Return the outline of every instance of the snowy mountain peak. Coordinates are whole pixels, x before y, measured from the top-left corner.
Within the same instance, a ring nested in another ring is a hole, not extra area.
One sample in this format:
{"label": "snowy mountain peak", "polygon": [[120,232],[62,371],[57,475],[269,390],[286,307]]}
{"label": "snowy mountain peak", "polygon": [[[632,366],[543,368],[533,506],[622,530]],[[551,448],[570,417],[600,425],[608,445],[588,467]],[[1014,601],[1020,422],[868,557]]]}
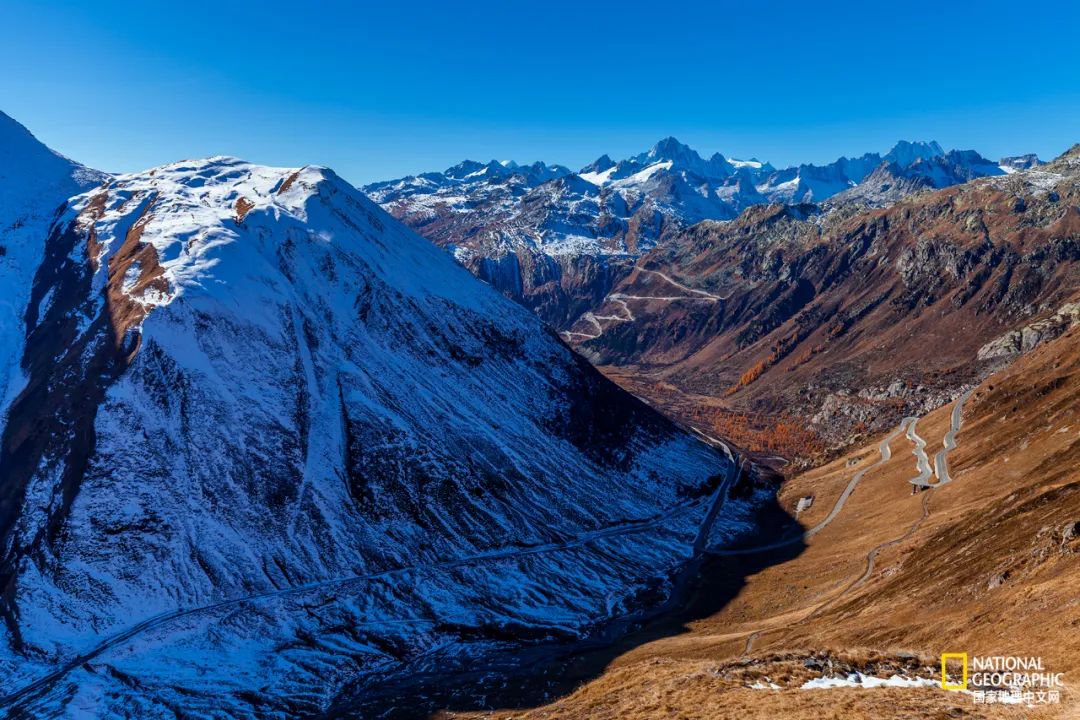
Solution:
{"label": "snowy mountain peak", "polygon": [[646,166],[660,162],[670,162],[670,169],[677,172],[690,172],[703,177],[729,175],[731,169],[723,158],[717,153],[712,160],[707,161],[696,151],[671,136],[658,141],[649,151],[634,158],[640,164]]}
{"label": "snowy mountain peak", "polygon": [[485,164],[471,160],[465,160],[445,170],[443,174],[447,177],[460,180],[477,173],[485,169]]}
{"label": "snowy mountain peak", "polygon": [[944,155],[946,153],[936,141],[920,141],[912,142],[900,139],[883,158],[885,161],[894,162],[901,167],[905,167],[921,159],[928,159]]}
{"label": "snowy mountain peak", "polygon": [[[384,246],[373,241],[387,223],[381,208],[325,167],[271,168],[227,156],[174,163],[143,172],[117,176],[107,191],[89,193],[73,201],[72,213],[81,214],[99,202],[94,222],[100,227],[97,261],[103,268],[123,246],[126,238],[109,230],[131,221],[133,208],[140,207],[140,243],[156,252],[169,291],[138,299],[147,306],[167,304],[191,290],[205,296],[220,292],[257,299],[262,284],[280,282],[282,252],[298,264],[302,255],[323,256],[333,244],[346,243],[341,251],[366,261],[371,272],[419,297],[441,292],[459,302],[469,305],[471,296],[456,289],[454,273],[443,273],[443,254],[413,235]],[[490,164],[480,166],[480,172],[492,169]]]}
{"label": "snowy mountain peak", "polygon": [[1024,154],[1024,155],[1004,157],[999,160],[998,164],[1004,171],[1009,172],[1029,169],[1046,163],[1042,162],[1035,153]]}
{"label": "snowy mountain peak", "polygon": [[48,226],[55,212],[70,197],[106,180],[107,175],[83,166],[53,151],[38,140],[26,128],[9,116],[0,111],[0,432],[4,427],[6,410],[24,383],[19,361],[24,341],[24,312],[34,276],[43,257]]}
{"label": "snowy mountain peak", "polygon": [[674,162],[679,160],[694,161],[702,161],[701,156],[691,148],[677,140],[674,136],[669,136],[658,141],[645,155],[648,160],[659,161],[669,160]]}
{"label": "snowy mountain peak", "polygon": [[604,154],[588,165],[587,165],[579,170],[579,174],[594,173],[601,173],[615,166],[616,163],[606,154]]}
{"label": "snowy mountain peak", "polygon": [[[732,498],[715,524],[710,508],[732,466],[723,452],[701,443],[604,378],[525,309],[507,300],[324,167],[269,168],[230,158],[185,161],[123,176],[73,199],[52,225],[26,310],[23,389],[12,404],[0,447],[0,586],[0,696],[70,662],[72,670],[50,688],[37,716],[80,715],[79,698],[88,696],[109,715],[146,717],[146,709],[181,704],[193,714],[239,717],[319,715],[347,682],[413,670],[436,648],[448,648],[448,664],[508,645],[508,638],[584,634],[641,604],[641,588],[673,574],[699,547],[704,530],[728,538],[748,515],[746,502]],[[115,644],[114,673],[88,672],[72,661],[103,643]]]}

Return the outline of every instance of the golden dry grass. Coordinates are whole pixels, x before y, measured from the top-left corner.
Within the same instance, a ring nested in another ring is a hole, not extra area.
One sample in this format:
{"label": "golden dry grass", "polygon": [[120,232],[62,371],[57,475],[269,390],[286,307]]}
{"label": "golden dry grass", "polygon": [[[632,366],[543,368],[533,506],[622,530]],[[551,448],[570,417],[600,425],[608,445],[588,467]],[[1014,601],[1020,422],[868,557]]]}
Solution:
{"label": "golden dry grass", "polygon": [[[1076,328],[983,383],[968,404],[957,448],[950,456],[953,484],[913,496],[906,480],[916,474],[910,443],[902,437],[894,441],[892,461],[868,473],[837,520],[810,540],[801,555],[751,574],[739,594],[718,613],[688,624],[688,632],[643,644],[616,658],[598,678],[546,706],[526,710],[452,715],[456,717],[541,718],[827,718],[1080,717],[1080,538],[1069,539],[1067,529],[1080,518],[1080,332]],[[1059,707],[976,706],[968,695],[931,688],[798,690],[807,676],[798,659],[825,651],[855,667],[872,666],[875,658],[937,657],[943,652],[1042,656],[1049,670],[1064,672],[1067,689]],[[854,472],[877,461],[878,440],[785,483],[779,502],[790,511],[799,497],[813,493],[816,502],[799,520],[808,527],[822,519]],[[936,410],[917,424],[932,459],[949,425],[951,405]],[[784,687],[779,691],[748,689],[753,672]],[[869,552],[893,540],[876,554],[874,571],[861,584]],[[747,637],[756,632],[752,652],[744,657]],[[924,501],[929,514],[906,539],[901,540],[923,516]]]}

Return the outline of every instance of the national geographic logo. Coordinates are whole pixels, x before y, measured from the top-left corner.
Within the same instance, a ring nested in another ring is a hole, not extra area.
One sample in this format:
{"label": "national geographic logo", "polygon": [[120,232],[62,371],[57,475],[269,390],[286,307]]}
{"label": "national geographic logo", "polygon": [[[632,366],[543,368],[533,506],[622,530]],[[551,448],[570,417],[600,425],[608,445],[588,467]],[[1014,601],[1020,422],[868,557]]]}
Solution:
{"label": "national geographic logo", "polygon": [[[968,658],[967,653],[943,653],[941,656],[941,688],[947,690],[966,690],[968,679]],[[949,660],[959,660],[962,664],[962,681],[958,684],[950,682],[949,678],[947,665]]]}
{"label": "national geographic logo", "polygon": [[968,653],[942,653],[941,658],[941,687],[946,690],[970,691],[976,704],[1023,704],[1029,706],[1060,703],[1061,690],[1064,686],[1063,673],[1048,672],[1040,656],[974,656],[969,659]]}

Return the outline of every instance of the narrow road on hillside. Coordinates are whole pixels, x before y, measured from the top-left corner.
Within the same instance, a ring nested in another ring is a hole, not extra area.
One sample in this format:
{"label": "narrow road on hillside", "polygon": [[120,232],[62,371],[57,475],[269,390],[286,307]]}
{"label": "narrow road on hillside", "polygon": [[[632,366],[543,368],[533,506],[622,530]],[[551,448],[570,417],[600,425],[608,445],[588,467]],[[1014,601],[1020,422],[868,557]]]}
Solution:
{"label": "narrow road on hillside", "polygon": [[710,551],[713,555],[729,556],[750,554],[764,552],[786,547],[805,540],[817,534],[834,521],[866,473],[881,466],[892,458],[891,444],[905,429],[908,424],[906,417],[897,428],[878,444],[880,459],[872,465],[860,470],[853,476],[824,519],[816,525],[796,536],[783,540],[752,548]]}
{"label": "narrow road on hillside", "polygon": [[956,436],[960,429],[963,405],[974,392],[975,388],[971,388],[959,397],[951,414],[951,425],[943,440],[943,449],[936,453],[934,460],[935,473],[938,479],[937,485],[943,485],[949,483],[952,479],[948,468],[947,453],[956,448]]}
{"label": "narrow road on hillside", "polygon": [[687,296],[647,296],[633,295],[622,293],[613,293],[605,298],[605,301],[613,299],[624,300],[661,301],[667,302],[684,301],[709,302],[716,302],[718,298]]}
{"label": "narrow road on hillside", "polygon": [[[875,546],[866,555],[864,572],[830,598],[814,606],[804,615],[796,620],[780,626],[753,631],[748,635],[744,646],[743,655],[749,654],[755,641],[762,635],[788,630],[816,616],[867,582],[875,570],[877,557],[883,550],[902,543],[912,537],[930,516],[929,503],[934,489],[951,481],[947,468],[947,453],[956,447],[956,436],[961,428],[963,405],[974,391],[974,387],[959,397],[951,413],[951,425],[943,440],[943,448],[935,457],[935,465],[939,470],[939,483],[926,486],[929,491],[924,494],[921,505],[922,511],[920,517],[900,536]],[[925,452],[919,453],[926,445],[914,430],[917,417],[905,417],[899,428],[887,440],[894,437],[907,426],[906,436],[916,444],[917,469],[921,472],[919,476],[908,481],[914,484],[929,470]]]}
{"label": "narrow road on hillside", "polygon": [[634,271],[655,275],[674,287],[690,295],[645,296],[622,293],[611,293],[604,298],[601,304],[610,301],[620,304],[627,316],[605,315],[597,315],[590,311],[583,314],[578,320],[590,323],[596,330],[596,334],[568,330],[561,333],[568,341],[573,337],[579,337],[590,341],[603,335],[604,327],[597,321],[602,320],[613,322],[633,322],[636,318],[626,302],[627,300],[673,302],[681,301],[704,302],[713,303],[726,300],[732,295],[719,296],[707,291],[691,288],[673,279],[664,273],[636,265]]}
{"label": "narrow road on hillside", "polygon": [[903,419],[907,426],[907,437],[915,446],[912,452],[916,458],[916,467],[920,474],[909,481],[918,488],[926,488],[931,486],[932,471],[928,457],[925,451],[926,441],[918,435],[916,427],[919,417],[910,416]]}
{"label": "narrow road on hillside", "polygon": [[[181,608],[150,617],[126,629],[105,638],[92,648],[69,660],[52,672],[7,695],[0,698],[0,708],[7,707],[46,691],[55,683],[77,668],[146,631],[161,627],[172,621],[271,598],[280,598],[320,590],[345,588],[405,573],[438,569],[451,569],[479,562],[494,561],[577,548],[604,538],[650,530],[700,505],[699,499],[687,500],[649,518],[627,521],[621,524],[585,533],[572,539],[526,547],[518,546],[480,553],[426,565],[405,566],[372,573],[324,581],[243,596],[193,608]],[[729,459],[726,475],[709,497],[709,505],[693,541],[691,560],[697,559],[703,550],[713,523],[728,496],[732,485],[738,477],[741,461],[738,457],[732,458],[727,446],[720,442]]]}
{"label": "narrow road on hillside", "polygon": [[641,272],[658,276],[673,286],[678,288],[686,292],[697,294],[714,301],[725,300],[729,298],[730,294],[722,297],[706,291],[691,288],[676,281],[667,275],[659,271],[651,270],[645,268],[639,265],[634,268]]}
{"label": "narrow road on hillside", "polygon": [[911,525],[903,535],[875,546],[867,554],[865,558],[865,569],[861,576],[853,580],[833,596],[813,607],[803,616],[785,625],[753,631],[747,638],[742,654],[746,655],[750,653],[756,640],[763,635],[788,630],[816,616],[868,581],[876,566],[876,560],[881,551],[901,543],[913,536],[929,516],[929,501],[932,496],[928,493],[923,496],[921,516]]}
{"label": "narrow road on hillside", "polygon": [[[693,591],[694,579],[699,575],[712,525],[729,496],[731,488],[738,478],[744,463],[741,457],[730,452],[726,444],[720,441],[715,441],[732,459],[724,479],[711,496],[710,506],[693,544],[694,553],[682,566],[673,581],[671,590],[664,601],[618,617],[601,627],[599,631],[568,645],[544,646],[527,645],[514,651],[513,658],[518,664],[514,671],[514,677],[525,678],[531,683],[545,674],[555,658],[580,658],[598,650],[611,647],[629,632],[633,633],[650,623],[674,612],[688,600]],[[441,670],[409,674],[401,683],[391,682],[377,688],[365,687],[362,692],[363,703],[371,707],[383,707],[389,701],[396,703],[414,700],[417,696],[417,680],[425,675],[440,686],[462,687],[471,682],[483,682],[492,680],[492,671],[482,663],[472,663],[476,668],[453,673],[449,677]],[[336,716],[337,706],[331,706],[328,716]],[[505,674],[501,678],[501,689],[505,689],[507,680]],[[341,707],[350,707],[353,703],[347,703]]]}

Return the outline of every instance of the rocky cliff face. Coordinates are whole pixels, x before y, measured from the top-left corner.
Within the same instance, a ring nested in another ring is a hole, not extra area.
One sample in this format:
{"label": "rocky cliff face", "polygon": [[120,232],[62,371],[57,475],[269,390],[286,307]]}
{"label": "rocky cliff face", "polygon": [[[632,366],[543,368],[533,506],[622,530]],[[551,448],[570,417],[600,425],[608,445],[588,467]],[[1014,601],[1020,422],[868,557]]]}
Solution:
{"label": "rocky cliff face", "polygon": [[1045,342],[1055,339],[1080,323],[1080,303],[1073,302],[1065,304],[1054,313],[1035,322],[1016,330],[1011,330],[980,348],[977,354],[978,360],[999,359],[1006,361],[1013,360],[1019,355],[1027,353]]}
{"label": "rocky cliff face", "polygon": [[[1050,164],[911,197],[883,210],[860,210],[851,203],[822,210],[815,206],[766,206],[749,209],[735,221],[696,225],[642,258],[634,272],[611,292],[606,303],[581,317],[566,336],[599,364],[637,368],[638,392],[647,394],[651,384],[656,400],[687,413],[732,410],[765,416],[789,415],[814,418],[814,429],[831,442],[841,442],[863,429],[882,429],[903,413],[938,405],[994,366],[979,349],[987,342],[1055,312],[1080,289],[1080,160],[1075,149]],[[705,411],[700,397],[716,399]]]}
{"label": "rocky cliff face", "polygon": [[705,530],[719,540],[740,530],[749,501],[729,500],[715,523],[709,513],[730,479],[731,459],[688,435],[600,376],[528,312],[477,281],[437,248],[410,232],[327,169],[268,169],[225,157],[124,175],[72,200],[52,225],[26,306],[25,385],[12,404],[0,451],[0,517],[3,642],[0,651],[0,697],[30,715],[156,716],[170,714],[258,717],[323,712],[344,688],[438,667],[456,668],[502,648],[575,639],[663,597]]}
{"label": "rocky cliff face", "polygon": [[428,239],[449,250],[475,274],[536,313],[552,326],[563,331],[623,279],[639,256],[666,243],[678,231],[703,220],[730,220],[750,206],[772,203],[820,203],[836,196],[880,206],[922,189],[944,187],[978,176],[1002,174],[1014,168],[1001,168],[969,150],[945,153],[938,144],[901,142],[884,155],[872,153],[819,166],[806,164],[778,170],[765,161],[729,159],[718,153],[706,159],[674,138],[665,138],[648,151],[617,162],[605,155],[575,173],[558,166],[466,162],[445,171],[374,184],[363,188],[376,202]]}

